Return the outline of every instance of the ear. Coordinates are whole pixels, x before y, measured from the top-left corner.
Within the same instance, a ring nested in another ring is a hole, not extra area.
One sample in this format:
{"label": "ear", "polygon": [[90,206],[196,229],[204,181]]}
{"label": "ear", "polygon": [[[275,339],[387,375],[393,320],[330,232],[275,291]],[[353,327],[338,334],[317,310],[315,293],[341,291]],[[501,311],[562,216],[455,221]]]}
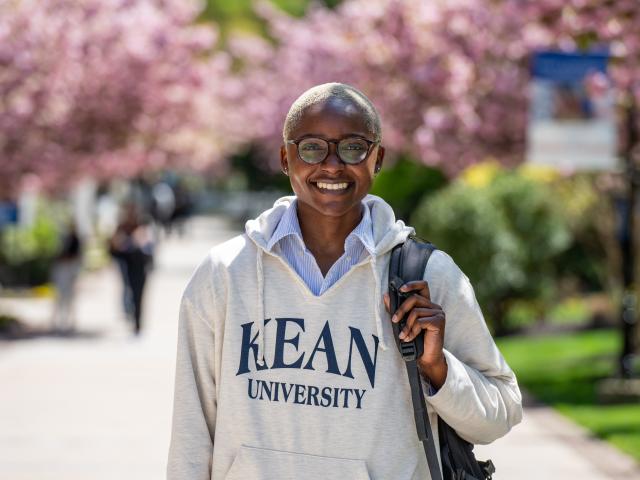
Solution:
{"label": "ear", "polygon": [[281,169],[287,176],[289,171],[286,147],[283,143],[280,149],[280,159]]}
{"label": "ear", "polygon": [[378,173],[381,169],[382,167],[385,154],[385,149],[381,144],[378,148],[377,156],[374,169],[375,173]]}

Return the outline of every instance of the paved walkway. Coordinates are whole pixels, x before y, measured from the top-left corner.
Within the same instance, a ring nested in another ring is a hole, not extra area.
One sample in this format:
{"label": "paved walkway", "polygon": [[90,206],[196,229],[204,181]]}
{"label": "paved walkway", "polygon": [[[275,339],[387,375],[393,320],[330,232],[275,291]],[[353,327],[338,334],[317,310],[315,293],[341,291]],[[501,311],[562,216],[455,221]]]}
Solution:
{"label": "paved walkway", "polygon": [[[168,240],[159,247],[156,269],[150,279],[146,296],[143,335],[134,338],[120,311],[120,296],[117,272],[113,267],[84,276],[80,285],[77,305],[79,334],[65,337],[47,334],[50,300],[19,299],[0,299],[0,311],[16,311],[43,333],[18,341],[0,341],[0,480],[157,480],[163,478],[170,432],[176,338],[176,325],[179,297],[193,269],[212,245],[236,234],[234,229],[219,218],[200,218],[191,222],[184,240]],[[560,479],[602,480],[611,479],[640,479],[636,466],[615,450],[587,437],[584,432],[544,407],[527,408],[524,422],[505,438],[485,447],[478,447],[478,457],[490,456],[498,467],[497,480]]]}

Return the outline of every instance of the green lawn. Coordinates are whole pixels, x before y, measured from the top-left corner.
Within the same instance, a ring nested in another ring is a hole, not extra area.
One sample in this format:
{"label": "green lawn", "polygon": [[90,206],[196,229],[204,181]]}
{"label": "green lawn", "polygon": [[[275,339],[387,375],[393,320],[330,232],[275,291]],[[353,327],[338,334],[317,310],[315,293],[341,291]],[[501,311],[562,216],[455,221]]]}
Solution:
{"label": "green lawn", "polygon": [[615,330],[598,330],[593,331],[542,337],[512,337],[500,339],[497,342],[506,359],[517,375],[520,384],[540,400],[554,407],[569,418],[591,430],[595,435],[610,442],[622,450],[640,460],[640,403],[634,403],[611,405],[598,404],[596,393],[596,385],[598,380],[612,376],[616,369],[616,360],[620,347],[620,333]]}

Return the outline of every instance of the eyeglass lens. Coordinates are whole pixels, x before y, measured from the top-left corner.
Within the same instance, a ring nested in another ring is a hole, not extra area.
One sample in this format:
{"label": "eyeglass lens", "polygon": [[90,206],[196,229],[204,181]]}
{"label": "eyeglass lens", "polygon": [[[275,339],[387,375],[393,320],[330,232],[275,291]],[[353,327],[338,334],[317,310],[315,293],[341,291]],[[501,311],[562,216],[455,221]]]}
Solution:
{"label": "eyeglass lens", "polygon": [[[356,137],[343,139],[338,143],[337,152],[338,156],[344,163],[351,164],[355,164],[359,163],[365,159],[369,149],[369,144],[364,140]],[[299,142],[298,147],[299,154],[302,160],[308,163],[313,164],[322,162],[327,156],[329,152],[329,144],[326,140],[319,138],[305,138]]]}

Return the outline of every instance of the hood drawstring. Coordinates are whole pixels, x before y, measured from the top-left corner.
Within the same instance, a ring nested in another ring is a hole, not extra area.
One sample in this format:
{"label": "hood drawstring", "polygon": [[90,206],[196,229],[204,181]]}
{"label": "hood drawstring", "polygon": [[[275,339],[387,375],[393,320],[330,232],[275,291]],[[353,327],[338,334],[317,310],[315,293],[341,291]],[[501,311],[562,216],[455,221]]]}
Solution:
{"label": "hood drawstring", "polygon": [[[257,345],[258,349],[257,356],[257,363],[262,366],[265,365],[264,350],[264,338],[265,324],[264,319],[265,305],[263,263],[263,252],[261,248],[257,248],[256,267],[258,280],[257,291],[258,295],[257,302],[258,313],[257,318]],[[381,283],[377,267],[377,256],[372,253],[370,264],[373,272],[374,290],[374,300],[372,303],[373,308],[377,334],[379,339],[379,347],[384,351],[388,349],[383,332],[382,318],[380,313]]]}
{"label": "hood drawstring", "polygon": [[380,305],[381,295],[380,278],[377,269],[377,257],[375,253],[371,254],[371,266],[373,271],[374,289],[374,301],[372,302],[374,310],[374,315],[376,324],[376,328],[379,340],[379,346],[383,351],[388,349],[384,338],[382,320],[380,313]]}
{"label": "hood drawstring", "polygon": [[[414,229],[405,225],[401,220],[396,220],[393,210],[385,201],[375,195],[367,195],[362,202],[371,216],[372,230],[371,245],[376,253],[370,256],[376,297],[373,301],[374,315],[378,337],[378,347],[383,350],[387,350],[388,345],[383,336],[383,319],[387,315],[379,310],[384,308],[381,297],[381,287],[380,274],[377,270],[377,255],[383,255],[387,252],[396,244],[406,240],[407,235],[415,233]],[[256,266],[258,279],[257,288],[257,306],[256,310],[258,315],[256,340],[257,346],[257,363],[261,366],[265,365],[265,310],[266,304],[263,265],[264,255],[269,253],[269,245],[276,228],[283,215],[297,200],[295,196],[287,196],[277,200],[272,208],[264,212],[256,218],[248,221],[245,226],[245,231],[248,237],[255,243],[257,250]]]}
{"label": "hood drawstring", "polygon": [[265,366],[264,351],[264,337],[265,321],[264,314],[265,308],[264,301],[264,286],[263,263],[262,259],[263,253],[262,249],[258,247],[257,250],[257,259],[256,263],[258,282],[257,288],[258,292],[257,305],[258,311],[257,326],[258,330],[257,337],[258,352],[257,355],[257,363],[262,366]]}

